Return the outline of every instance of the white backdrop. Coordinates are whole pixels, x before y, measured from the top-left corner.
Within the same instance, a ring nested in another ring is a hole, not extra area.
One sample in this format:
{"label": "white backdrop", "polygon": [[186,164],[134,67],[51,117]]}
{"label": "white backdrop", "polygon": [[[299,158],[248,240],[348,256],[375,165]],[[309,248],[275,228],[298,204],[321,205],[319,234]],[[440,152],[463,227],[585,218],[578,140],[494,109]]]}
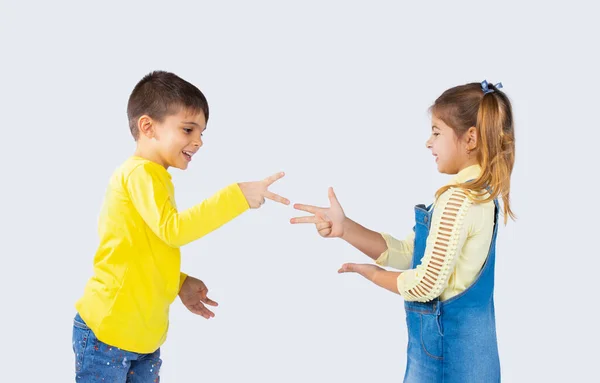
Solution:
{"label": "white backdrop", "polygon": [[[12,382],[73,381],[74,362],[71,346],[73,307],[92,271],[92,258],[97,244],[96,221],[108,179],[115,168],[135,150],[124,114],[129,93],[142,76],[154,69],[170,70],[198,86],[209,99],[211,114],[203,148],[186,172],[172,170],[179,208],[189,207],[232,182],[260,179],[282,169],[288,174],[271,189],[295,202],[326,205],[328,185],[334,187],[347,215],[366,226],[402,237],[412,228],[413,204],[431,202],[435,190],[449,179],[439,174],[425,145],[430,129],[427,107],[448,87],[475,81],[501,82],[514,105],[517,151],[511,200],[518,220],[500,228],[496,274],[496,310],[503,379],[508,382],[592,381],[597,361],[597,269],[599,264],[597,188],[598,90],[597,8],[573,0],[566,5],[459,2],[286,2],[133,2],[89,4],[59,1],[30,3],[0,0],[0,33],[1,186],[2,210],[0,289],[2,301],[2,380]],[[209,322],[188,312],[178,300],[172,305],[170,336],[163,348],[163,382],[348,382],[401,381],[405,365],[407,339],[402,299],[353,274],[337,275],[337,268],[344,262],[370,261],[341,240],[320,239],[312,226],[291,226],[288,219],[296,215],[292,208],[269,203],[183,249],[183,270],[207,282],[211,297],[221,304]]]}

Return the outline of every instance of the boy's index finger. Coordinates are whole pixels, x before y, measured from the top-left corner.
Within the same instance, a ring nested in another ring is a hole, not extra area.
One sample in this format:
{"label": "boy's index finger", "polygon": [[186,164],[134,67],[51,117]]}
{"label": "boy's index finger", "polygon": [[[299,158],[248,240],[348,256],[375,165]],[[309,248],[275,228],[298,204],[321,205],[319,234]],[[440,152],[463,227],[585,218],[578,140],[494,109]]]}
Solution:
{"label": "boy's index finger", "polygon": [[276,181],[282,178],[285,174],[284,172],[280,172],[266,178],[264,181],[266,182],[267,186],[269,186],[275,182]]}
{"label": "boy's index finger", "polygon": [[267,191],[264,195],[265,198],[281,203],[287,205],[289,205],[290,201],[288,199],[278,195],[269,191]]}

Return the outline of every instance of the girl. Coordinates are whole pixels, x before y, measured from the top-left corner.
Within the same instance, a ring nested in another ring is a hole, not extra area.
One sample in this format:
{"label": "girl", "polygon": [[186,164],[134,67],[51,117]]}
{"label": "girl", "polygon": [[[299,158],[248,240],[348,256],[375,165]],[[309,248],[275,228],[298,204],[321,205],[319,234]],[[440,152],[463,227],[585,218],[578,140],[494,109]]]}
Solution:
{"label": "girl", "polygon": [[493,293],[494,286],[495,247],[499,209],[498,198],[502,199],[505,225],[509,216],[514,219],[509,203],[510,179],[514,162],[515,145],[512,109],[508,98],[500,89],[502,84],[492,85],[485,81],[454,87],[444,92],[430,108],[432,116],[432,133],[425,146],[433,153],[439,172],[455,175],[450,183],[439,189],[432,206],[416,205],[415,210],[416,226],[404,240],[398,240],[385,233],[374,232],[347,218],[333,191],[329,189],[330,208],[296,204],[296,209],[308,212],[313,216],[292,218],[291,223],[314,223],[321,237],[341,237],[381,265],[405,271],[393,273],[375,265],[347,263],[340,268],[339,273],[355,272],[404,298],[408,330],[408,356],[404,382],[500,382],[500,368],[496,336]]}

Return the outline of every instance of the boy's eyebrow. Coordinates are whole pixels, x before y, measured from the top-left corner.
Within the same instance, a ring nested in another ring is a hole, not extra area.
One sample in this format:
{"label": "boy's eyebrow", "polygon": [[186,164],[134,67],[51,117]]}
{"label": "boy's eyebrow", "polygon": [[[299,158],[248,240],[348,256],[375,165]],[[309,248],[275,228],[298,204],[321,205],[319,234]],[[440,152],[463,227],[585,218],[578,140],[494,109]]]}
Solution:
{"label": "boy's eyebrow", "polygon": [[194,122],[190,121],[189,122],[187,121],[182,121],[182,124],[186,124],[193,125],[199,127],[200,127],[200,125]]}

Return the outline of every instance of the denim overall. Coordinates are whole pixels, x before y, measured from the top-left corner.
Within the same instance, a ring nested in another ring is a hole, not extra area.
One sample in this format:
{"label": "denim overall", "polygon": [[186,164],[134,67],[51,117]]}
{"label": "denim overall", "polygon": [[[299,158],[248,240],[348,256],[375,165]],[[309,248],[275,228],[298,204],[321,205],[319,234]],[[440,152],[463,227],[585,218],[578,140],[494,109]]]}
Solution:
{"label": "denim overall", "polygon": [[[404,382],[408,383],[421,382],[432,383],[436,382],[453,383],[484,383],[500,381],[500,367],[496,335],[493,293],[494,285],[495,248],[499,206],[495,199],[495,217],[493,235],[487,259],[473,284],[460,294],[445,301],[435,300],[426,303],[405,301],[406,318],[408,327],[408,356]],[[433,211],[432,206],[418,205],[415,208],[416,223],[413,261],[412,268],[420,264],[424,254]]]}

